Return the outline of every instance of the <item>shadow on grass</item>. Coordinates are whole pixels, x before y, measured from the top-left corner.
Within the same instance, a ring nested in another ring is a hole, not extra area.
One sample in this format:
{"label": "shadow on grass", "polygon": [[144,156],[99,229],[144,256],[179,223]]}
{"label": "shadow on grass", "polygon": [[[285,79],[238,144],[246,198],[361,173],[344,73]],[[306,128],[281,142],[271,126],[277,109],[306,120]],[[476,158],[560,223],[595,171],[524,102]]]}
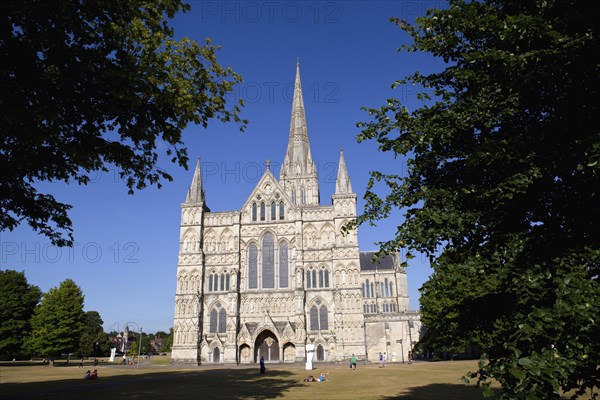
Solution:
{"label": "shadow on grass", "polygon": [[174,399],[199,398],[222,399],[268,399],[280,397],[295,386],[302,386],[296,379],[291,377],[291,372],[275,370],[261,376],[256,369],[211,369],[209,370],[199,370],[145,373],[140,374],[102,377],[95,381],[84,381],[80,379],[70,379],[42,382],[2,384],[0,399],[29,399],[33,398],[56,399],[83,399],[87,400],[112,398],[125,399],[142,399],[146,400],[170,398]]}
{"label": "shadow on grass", "polygon": [[[386,396],[381,398],[381,400],[438,400],[442,399],[447,400],[463,400],[484,399],[481,389],[473,386],[467,386],[459,384],[429,384],[427,385],[411,388],[408,393],[400,394],[396,396]],[[500,390],[494,390],[495,395],[494,398],[499,394]]]}

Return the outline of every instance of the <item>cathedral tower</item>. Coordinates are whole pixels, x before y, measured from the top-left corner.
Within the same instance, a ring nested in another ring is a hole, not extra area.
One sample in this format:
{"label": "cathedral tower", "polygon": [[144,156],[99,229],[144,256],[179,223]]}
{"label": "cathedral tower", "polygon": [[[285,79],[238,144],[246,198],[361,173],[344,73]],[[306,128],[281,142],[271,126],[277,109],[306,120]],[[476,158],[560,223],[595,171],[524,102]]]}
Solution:
{"label": "cathedral tower", "polygon": [[199,158],[198,159],[192,181],[187,193],[185,201],[181,206],[180,245],[177,273],[177,287],[175,305],[175,334],[178,339],[174,342],[172,355],[174,359],[196,360],[200,363],[200,355],[197,343],[203,332],[202,326],[203,302],[199,300],[204,296],[204,253],[203,249],[204,233],[204,214],[210,211],[206,205]]}
{"label": "cathedral tower", "polygon": [[288,147],[280,173],[280,182],[284,189],[295,205],[300,206],[312,206],[319,205],[320,201],[320,197],[317,171],[311,155],[302,90],[301,86],[299,64],[297,64],[290,127]]}

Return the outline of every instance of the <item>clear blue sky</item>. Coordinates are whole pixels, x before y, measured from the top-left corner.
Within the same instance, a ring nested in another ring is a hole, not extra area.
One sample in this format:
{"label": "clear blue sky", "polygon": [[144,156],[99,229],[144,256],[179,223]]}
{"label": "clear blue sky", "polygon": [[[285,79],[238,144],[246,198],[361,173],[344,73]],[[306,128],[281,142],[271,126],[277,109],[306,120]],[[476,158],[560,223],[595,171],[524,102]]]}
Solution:
{"label": "clear blue sky", "polygon": [[[74,205],[71,213],[77,245],[72,249],[57,249],[27,226],[0,234],[0,264],[2,269],[24,270],[29,281],[45,291],[70,277],[84,290],[86,310],[96,310],[101,314],[106,330],[123,329],[125,322],[133,322],[148,332],[169,329],[173,322],[180,215],[180,208],[191,180],[196,157],[201,156],[208,205],[214,211],[236,210],[242,206],[263,172],[265,159],[270,159],[277,175],[285,153],[289,130],[291,99],[296,61],[299,57],[311,149],[318,167],[322,204],[330,204],[334,189],[340,147],[343,147],[352,185],[359,198],[359,213],[364,205],[362,198],[371,169],[400,173],[405,172],[405,162],[379,152],[374,142],[358,144],[356,122],[369,119],[360,106],[379,107],[390,97],[401,98],[411,109],[417,106],[418,87],[391,89],[391,83],[414,71],[429,72],[442,68],[440,62],[426,55],[398,53],[396,49],[408,40],[408,36],[387,21],[392,16],[412,20],[428,8],[445,6],[443,2],[411,1],[396,2],[330,1],[250,2],[192,1],[192,12],[177,15],[173,23],[177,37],[188,36],[200,42],[207,37],[222,48],[218,55],[220,63],[243,75],[244,82],[233,95],[246,100],[243,117],[250,120],[247,132],[241,134],[236,125],[212,121],[207,129],[190,125],[184,135],[191,162],[188,172],[171,164],[163,165],[175,179],[160,190],[150,188],[130,196],[114,171],[97,175],[89,186],[41,183],[40,190],[52,193],[58,200]],[[359,231],[360,250],[375,250],[375,242],[391,239],[401,219],[401,212],[380,224],[376,227],[362,226]],[[418,308],[419,288],[431,273],[427,260],[418,257],[409,263],[408,276],[412,310]]]}

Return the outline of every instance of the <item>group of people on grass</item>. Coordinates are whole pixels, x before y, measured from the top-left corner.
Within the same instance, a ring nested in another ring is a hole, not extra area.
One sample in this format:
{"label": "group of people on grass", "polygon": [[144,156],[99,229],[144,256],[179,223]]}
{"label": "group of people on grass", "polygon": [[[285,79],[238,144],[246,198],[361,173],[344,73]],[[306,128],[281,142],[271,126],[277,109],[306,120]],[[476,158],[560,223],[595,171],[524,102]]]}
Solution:
{"label": "group of people on grass", "polygon": [[313,377],[315,376],[309,375],[306,379],[305,377],[304,382],[322,382],[328,380],[327,377],[328,373],[321,373],[318,378]]}
{"label": "group of people on grass", "polygon": [[98,377],[97,370],[95,370],[92,372],[91,373],[89,369],[85,374],[83,379],[86,380],[94,380],[98,379]]}

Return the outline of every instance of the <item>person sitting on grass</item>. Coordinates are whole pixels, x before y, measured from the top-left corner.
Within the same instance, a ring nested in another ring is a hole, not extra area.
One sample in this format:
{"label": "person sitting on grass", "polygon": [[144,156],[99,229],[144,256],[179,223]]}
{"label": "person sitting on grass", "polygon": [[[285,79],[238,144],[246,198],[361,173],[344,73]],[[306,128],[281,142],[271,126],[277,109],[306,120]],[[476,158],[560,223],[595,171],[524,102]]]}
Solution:
{"label": "person sitting on grass", "polygon": [[94,370],[92,374],[90,376],[90,380],[94,380],[99,378],[98,377],[97,370]]}
{"label": "person sitting on grass", "polygon": [[322,382],[327,380],[326,375],[329,373],[321,373],[318,379],[316,379],[320,382]]}
{"label": "person sitting on grass", "polygon": [[309,375],[308,377],[304,379],[304,382],[314,382],[318,381],[313,377],[315,376]]}
{"label": "person sitting on grass", "polygon": [[91,375],[90,374],[90,370],[88,370],[85,374],[83,379],[85,380],[89,380]]}

